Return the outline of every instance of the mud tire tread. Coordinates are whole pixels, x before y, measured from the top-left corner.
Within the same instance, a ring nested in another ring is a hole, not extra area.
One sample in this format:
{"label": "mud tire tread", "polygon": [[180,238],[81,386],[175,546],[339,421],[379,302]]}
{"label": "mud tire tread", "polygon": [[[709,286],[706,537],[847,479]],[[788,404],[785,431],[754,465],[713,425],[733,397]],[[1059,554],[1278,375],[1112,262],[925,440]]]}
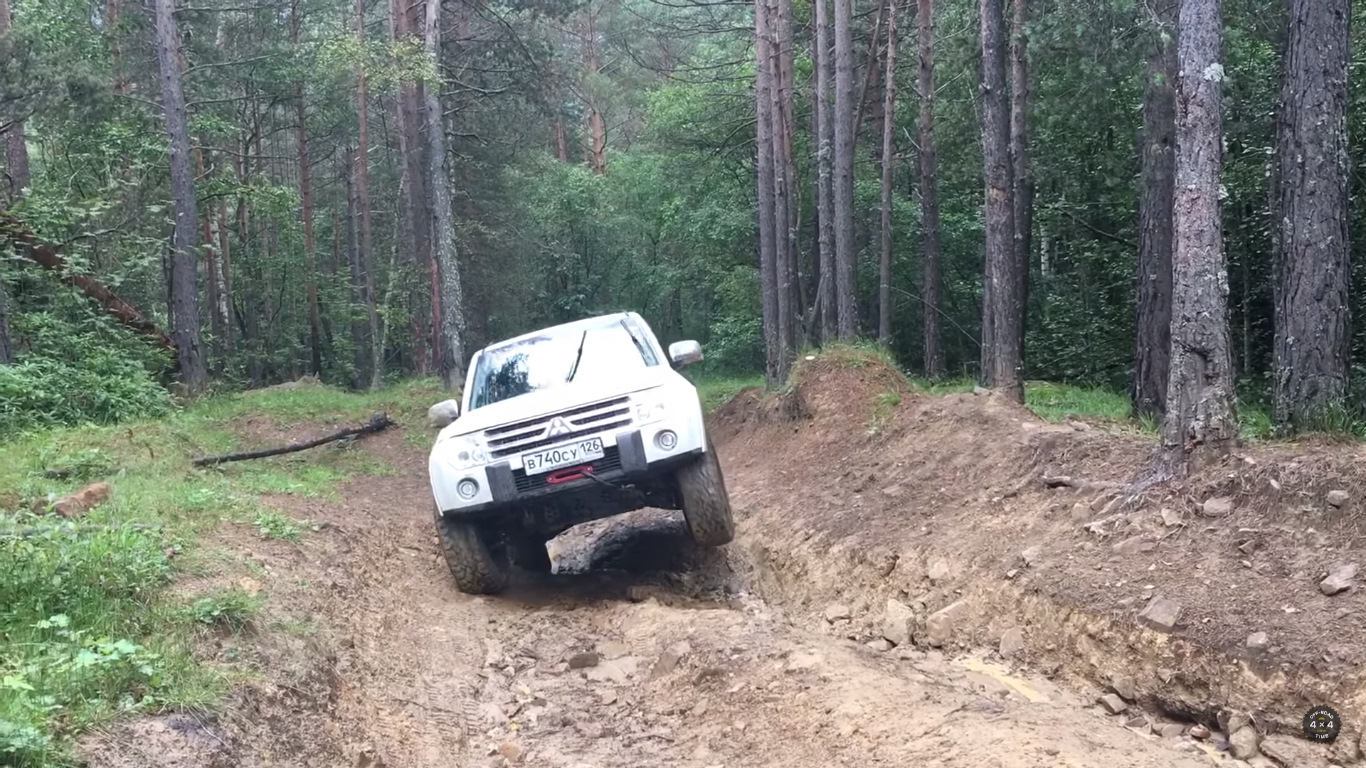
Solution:
{"label": "mud tire tread", "polygon": [[718,457],[709,435],[704,454],[677,471],[676,478],[681,498],[684,516],[693,539],[699,544],[709,547],[723,546],[733,540],[735,529],[732,511]]}
{"label": "mud tire tread", "polygon": [[478,595],[498,594],[507,588],[508,581],[508,571],[499,561],[476,526],[447,519],[438,511],[434,516],[443,554],[458,588],[462,593]]}

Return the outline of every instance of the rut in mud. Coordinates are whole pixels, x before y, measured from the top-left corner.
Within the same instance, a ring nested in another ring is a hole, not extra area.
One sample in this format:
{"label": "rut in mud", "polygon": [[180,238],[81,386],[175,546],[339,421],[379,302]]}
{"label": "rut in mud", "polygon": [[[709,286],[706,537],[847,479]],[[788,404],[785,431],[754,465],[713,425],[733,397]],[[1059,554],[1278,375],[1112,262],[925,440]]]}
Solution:
{"label": "rut in mud", "polygon": [[[888,765],[947,766],[1208,766],[1209,759],[1191,739],[1157,737],[1141,716],[1128,728],[1093,705],[1095,692],[1073,691],[1026,672],[1011,673],[980,655],[868,646],[848,638],[850,625],[839,605],[816,617],[762,601],[751,590],[769,577],[750,563],[754,530],[742,514],[740,537],[723,551],[699,552],[688,544],[675,515],[647,512],[569,532],[551,547],[563,573],[523,578],[503,597],[473,599],[454,590],[431,531],[423,452],[398,433],[376,436],[365,444],[399,472],[346,484],[340,504],[282,496],[273,502],[294,516],[326,523],[301,543],[264,542],[244,531],[224,530],[218,543],[240,556],[212,578],[266,591],[268,607],[245,634],[205,644],[206,658],[252,662],[260,671],[214,717],[173,716],[124,724],[86,743],[91,766],[357,766],[361,768],[510,765],[583,767]],[[729,484],[743,489],[761,479],[723,446]]]}

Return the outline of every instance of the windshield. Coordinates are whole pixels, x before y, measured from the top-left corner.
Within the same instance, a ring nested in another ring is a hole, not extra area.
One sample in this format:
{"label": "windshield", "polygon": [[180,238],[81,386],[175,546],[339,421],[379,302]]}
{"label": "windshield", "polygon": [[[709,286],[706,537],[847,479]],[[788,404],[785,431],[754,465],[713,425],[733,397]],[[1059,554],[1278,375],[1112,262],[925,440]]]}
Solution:
{"label": "windshield", "polygon": [[481,355],[474,374],[469,410],[475,409],[511,398],[564,385],[570,381],[579,382],[616,377],[626,370],[659,365],[659,360],[646,339],[623,319],[589,327],[548,332],[489,349]]}

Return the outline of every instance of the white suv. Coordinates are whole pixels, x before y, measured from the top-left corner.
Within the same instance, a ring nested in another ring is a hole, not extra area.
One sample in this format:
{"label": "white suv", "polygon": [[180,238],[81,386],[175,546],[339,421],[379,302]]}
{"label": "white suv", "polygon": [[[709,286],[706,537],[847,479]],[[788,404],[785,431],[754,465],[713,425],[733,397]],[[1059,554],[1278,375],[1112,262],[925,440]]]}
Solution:
{"label": "white suv", "polygon": [[474,594],[498,593],[507,585],[508,564],[531,570],[551,570],[545,542],[575,524],[648,507],[682,510],[694,540],[708,547],[726,544],[735,535],[732,514],[719,463],[707,433],[697,389],[677,371],[703,358],[697,341],[677,341],[665,353],[649,326],[634,311],[590,318],[529,333],[479,350],[471,361],[461,404],[451,400],[432,407],[432,425],[442,427],[428,460],[438,530],[446,559],[461,591]]}

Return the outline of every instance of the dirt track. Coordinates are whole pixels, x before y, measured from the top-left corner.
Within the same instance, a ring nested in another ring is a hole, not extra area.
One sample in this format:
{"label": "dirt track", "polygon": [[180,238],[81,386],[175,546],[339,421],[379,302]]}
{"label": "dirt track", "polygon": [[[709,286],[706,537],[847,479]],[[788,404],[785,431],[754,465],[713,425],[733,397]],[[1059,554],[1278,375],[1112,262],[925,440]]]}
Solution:
{"label": "dirt track", "polygon": [[[328,524],[298,545],[262,541],[249,530],[225,531],[219,543],[243,558],[212,577],[267,590],[266,613],[245,636],[206,643],[206,655],[256,666],[263,675],[242,687],[217,718],[171,717],[128,724],[87,744],[93,766],[433,766],[794,766],[1210,766],[1213,746],[1132,731],[1094,705],[1095,692],[1070,691],[1037,676],[1010,677],[991,661],[904,648],[879,651],[843,636],[842,628],[804,610],[788,619],[781,604],[767,604],[747,591],[764,578],[748,561],[754,529],[743,514],[738,539],[721,555],[693,552],[667,517],[639,514],[619,525],[569,535],[555,547],[561,567],[589,572],[525,578],[500,598],[470,598],[455,591],[432,537],[424,456],[395,432],[370,439],[365,446],[401,471],[346,484],[341,505],[286,496],[274,500],[285,512]],[[733,490],[760,480],[722,449]],[[634,535],[638,545],[614,560],[612,545]]]}

